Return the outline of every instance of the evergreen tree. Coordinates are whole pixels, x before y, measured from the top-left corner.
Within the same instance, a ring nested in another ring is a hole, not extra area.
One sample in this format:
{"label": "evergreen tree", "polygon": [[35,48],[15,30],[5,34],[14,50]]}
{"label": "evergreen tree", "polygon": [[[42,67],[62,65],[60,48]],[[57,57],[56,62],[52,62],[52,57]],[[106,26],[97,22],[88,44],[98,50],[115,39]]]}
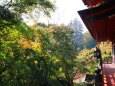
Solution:
{"label": "evergreen tree", "polygon": [[83,26],[79,20],[78,19],[74,19],[74,20],[70,22],[69,27],[70,25],[71,29],[72,27],[75,32],[74,36],[73,37],[73,45],[78,48],[79,48],[80,51],[83,47]]}

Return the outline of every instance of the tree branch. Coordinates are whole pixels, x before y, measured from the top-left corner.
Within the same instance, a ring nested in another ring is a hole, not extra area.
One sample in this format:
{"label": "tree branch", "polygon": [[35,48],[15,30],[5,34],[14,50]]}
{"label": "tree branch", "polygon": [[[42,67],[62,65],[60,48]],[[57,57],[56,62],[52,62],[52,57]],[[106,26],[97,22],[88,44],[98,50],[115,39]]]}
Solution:
{"label": "tree branch", "polygon": [[7,5],[7,7],[6,10],[7,9],[11,6],[12,0],[10,0],[8,3],[3,6],[5,8]]}

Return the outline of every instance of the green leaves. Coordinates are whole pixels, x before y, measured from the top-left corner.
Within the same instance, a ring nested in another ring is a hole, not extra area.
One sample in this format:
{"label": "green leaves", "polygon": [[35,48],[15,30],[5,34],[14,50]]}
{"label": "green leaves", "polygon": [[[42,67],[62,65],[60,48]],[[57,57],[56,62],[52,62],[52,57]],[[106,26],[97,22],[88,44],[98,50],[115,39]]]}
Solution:
{"label": "green leaves", "polygon": [[[73,47],[71,39],[72,39],[73,31],[67,26],[60,26],[45,28],[40,28],[28,27],[25,23],[21,22],[18,22],[18,24],[14,25],[12,28],[8,27],[1,30],[0,35],[0,69],[1,83],[3,83],[2,85],[4,86],[8,84],[10,86],[14,85],[15,86],[19,85],[24,86],[32,86],[41,85],[45,86],[47,83],[49,86],[53,85],[53,82],[51,81],[55,80],[57,84],[58,83],[62,84],[60,81],[62,80],[66,81],[63,84],[66,85],[72,82],[73,72],[74,70],[75,72],[75,67],[76,65],[74,60],[75,58],[74,53],[75,55],[76,50],[77,49]],[[45,84],[44,82],[45,80]]]}
{"label": "green leaves", "polygon": [[9,0],[11,1],[7,0],[9,1],[5,0],[7,1],[5,2],[4,3],[0,5],[0,30],[4,30],[3,29],[8,27],[12,28],[14,26],[20,24],[18,23],[22,21],[21,17],[22,13],[27,13],[31,12],[35,10],[36,7],[37,9],[38,10],[43,12],[47,15],[50,16],[50,12],[54,9],[54,4],[48,0]]}
{"label": "green leaves", "polygon": [[0,14],[1,12],[0,17],[0,30],[1,30],[8,27],[13,27],[13,25],[15,25],[18,21],[19,23],[19,19],[17,18],[15,13],[12,13],[7,9],[1,6],[0,9]]}

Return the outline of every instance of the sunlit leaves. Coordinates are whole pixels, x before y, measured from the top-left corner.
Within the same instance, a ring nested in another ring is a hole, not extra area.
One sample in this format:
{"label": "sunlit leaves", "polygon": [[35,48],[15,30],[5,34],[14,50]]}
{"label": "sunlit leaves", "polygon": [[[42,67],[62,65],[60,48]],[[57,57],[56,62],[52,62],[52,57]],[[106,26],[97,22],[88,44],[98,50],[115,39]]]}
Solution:
{"label": "sunlit leaves", "polygon": [[50,15],[50,10],[51,12],[54,8],[54,4],[48,0],[5,0],[7,1],[3,0],[1,1],[3,2],[3,1],[5,2],[0,5],[0,30],[1,30],[8,27],[12,27],[16,25],[17,23],[18,25],[21,20],[22,22],[21,15],[23,13],[27,13],[31,12],[36,8],[40,11],[44,12],[46,15]]}
{"label": "sunlit leaves", "polygon": [[[76,51],[71,42],[71,38],[73,34],[73,32],[70,27],[64,26],[58,26],[54,27],[54,26],[47,28],[39,28],[29,27],[24,24],[25,23],[19,22],[18,25],[13,26],[12,30],[10,27],[9,27],[1,31],[0,34],[1,39],[0,42],[1,47],[0,48],[1,53],[0,54],[1,57],[0,68],[1,66],[0,70],[3,84],[5,83],[7,84],[14,85],[14,86],[18,84],[23,85],[41,85],[41,84],[45,86],[45,84],[50,83],[48,84],[52,84],[51,80],[58,80],[58,77],[60,77],[60,80],[66,80],[69,84],[74,73],[72,72],[75,71],[75,66],[74,55]],[[45,80],[47,82],[46,83],[42,82]],[[9,79],[10,77],[10,81]],[[39,79],[39,83],[38,81]]]}
{"label": "sunlit leaves", "polygon": [[[98,60],[94,61],[92,60],[93,56],[93,52],[96,50],[93,48],[89,50],[85,50],[87,49],[81,51],[78,55],[77,57],[78,57],[80,63],[85,63],[83,64],[79,64],[83,66],[82,67],[80,70],[81,70],[84,72],[91,73],[91,74],[95,73],[95,69],[96,69],[98,65],[96,64],[98,64]],[[109,42],[101,42],[99,45],[99,47],[101,51],[103,62],[107,62],[107,59],[110,63],[111,62],[112,56],[111,57],[112,48],[112,44]],[[85,71],[83,70],[86,70],[87,67],[87,71]]]}

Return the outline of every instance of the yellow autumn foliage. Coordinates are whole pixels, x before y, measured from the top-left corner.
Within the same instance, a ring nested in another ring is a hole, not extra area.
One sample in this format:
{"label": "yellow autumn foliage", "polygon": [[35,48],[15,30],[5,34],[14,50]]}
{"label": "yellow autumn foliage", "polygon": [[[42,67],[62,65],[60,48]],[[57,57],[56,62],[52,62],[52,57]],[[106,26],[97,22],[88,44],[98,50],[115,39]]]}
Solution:
{"label": "yellow autumn foliage", "polygon": [[24,49],[28,49],[26,48],[30,49],[34,49],[41,48],[41,43],[39,42],[34,42],[30,40],[25,39],[24,37],[20,36],[19,39],[21,44],[23,48]]}

